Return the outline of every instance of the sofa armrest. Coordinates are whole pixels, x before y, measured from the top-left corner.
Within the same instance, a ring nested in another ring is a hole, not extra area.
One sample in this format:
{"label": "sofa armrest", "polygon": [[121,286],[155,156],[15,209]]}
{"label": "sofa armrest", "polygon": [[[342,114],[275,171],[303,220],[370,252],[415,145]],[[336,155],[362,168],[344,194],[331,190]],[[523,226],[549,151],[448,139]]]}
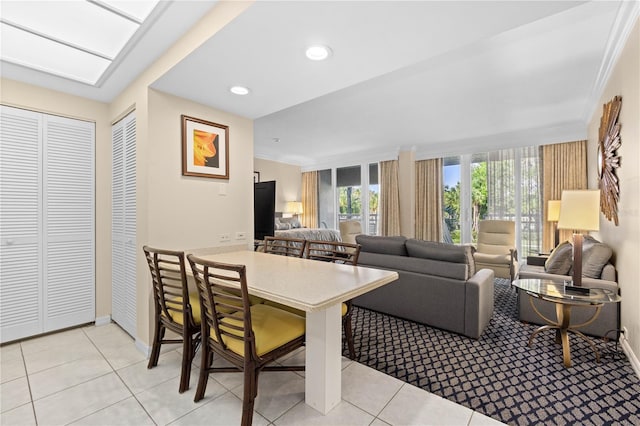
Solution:
{"label": "sofa armrest", "polygon": [[494,308],[494,271],[489,269],[481,269],[472,277],[466,282],[465,291],[465,335],[478,340],[491,319]]}

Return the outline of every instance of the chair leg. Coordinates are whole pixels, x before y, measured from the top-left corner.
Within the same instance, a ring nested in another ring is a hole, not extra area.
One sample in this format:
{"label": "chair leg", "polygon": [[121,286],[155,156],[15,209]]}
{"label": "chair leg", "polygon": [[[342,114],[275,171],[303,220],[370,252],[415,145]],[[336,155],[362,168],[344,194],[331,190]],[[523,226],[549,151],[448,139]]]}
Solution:
{"label": "chair leg", "polygon": [[152,350],[147,367],[149,369],[157,365],[159,358],[160,353],[161,343],[164,337],[165,332],[165,328],[163,324],[159,321],[157,321],[156,324],[153,343],[152,346]]}
{"label": "chair leg", "polygon": [[179,393],[183,393],[185,391],[189,388],[191,365],[193,357],[193,345],[192,336],[189,335],[188,331],[185,331],[183,337],[182,365],[181,372],[181,376],[179,388]]}
{"label": "chair leg", "polygon": [[349,354],[350,359],[355,360],[356,357],[354,343],[352,327],[351,314],[347,314],[343,319],[343,326],[348,348]]}
{"label": "chair leg", "polygon": [[198,384],[196,392],[194,399],[194,403],[200,401],[204,396],[209,376],[209,369],[213,362],[213,353],[205,342],[203,344],[201,357],[202,355]]}
{"label": "chair leg", "polygon": [[251,426],[252,422],[254,408],[254,404],[257,393],[258,370],[252,367],[248,368],[245,364],[244,373],[244,384],[243,407],[241,423],[242,426]]}

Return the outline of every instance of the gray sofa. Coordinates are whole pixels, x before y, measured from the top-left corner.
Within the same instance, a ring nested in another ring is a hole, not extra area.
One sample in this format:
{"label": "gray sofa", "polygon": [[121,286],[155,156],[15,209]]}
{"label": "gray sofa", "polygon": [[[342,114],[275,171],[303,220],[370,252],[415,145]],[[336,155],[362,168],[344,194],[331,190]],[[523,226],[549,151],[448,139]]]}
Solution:
{"label": "gray sofa", "polygon": [[[620,302],[616,303],[608,303],[603,306],[599,315],[594,322],[577,330],[586,334],[601,337],[617,338],[615,331],[619,328],[620,320]],[[582,286],[592,288],[604,288],[619,293],[619,287],[616,281],[616,269],[606,258],[602,261],[607,263],[603,265],[583,264],[583,270]],[[545,266],[537,266],[524,264],[519,271],[518,278],[523,279],[531,278],[548,279],[559,282],[571,282],[572,278],[568,270],[566,274],[558,273],[550,273],[545,270]],[[519,320],[530,323],[543,325],[547,323],[531,308],[530,298],[523,290],[518,290]],[[571,324],[578,324],[587,321],[595,311],[595,307],[573,307],[571,315]],[[556,318],[555,304],[537,299],[532,299],[540,312],[549,318]],[[596,274],[597,278],[585,277],[584,270],[601,271]],[[592,239],[592,243],[603,244]],[[583,250],[583,260],[587,259]]]}
{"label": "gray sofa", "polygon": [[487,269],[476,271],[471,247],[425,241],[400,237],[388,237],[357,235],[356,240],[361,247],[358,265],[397,271],[399,275],[398,280],[358,297],[353,300],[354,305],[363,307],[418,322],[478,339],[481,335],[492,317],[494,306],[494,271]]}

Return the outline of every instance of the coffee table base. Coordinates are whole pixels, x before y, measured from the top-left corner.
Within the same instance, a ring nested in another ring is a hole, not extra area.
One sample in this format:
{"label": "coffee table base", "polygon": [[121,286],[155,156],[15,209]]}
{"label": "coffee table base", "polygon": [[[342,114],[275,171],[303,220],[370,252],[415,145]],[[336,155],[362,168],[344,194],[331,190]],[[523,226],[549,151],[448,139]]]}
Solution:
{"label": "coffee table base", "polygon": [[585,322],[571,326],[570,321],[572,304],[564,302],[556,302],[548,299],[544,299],[556,304],[557,321],[553,321],[545,316],[538,310],[533,301],[533,297],[529,296],[530,303],[535,312],[549,324],[540,327],[533,332],[528,341],[528,346],[531,347],[534,339],[540,332],[552,329],[556,329],[556,343],[562,344],[563,356],[563,363],[565,367],[572,367],[570,350],[569,333],[573,333],[581,338],[589,344],[594,352],[596,357],[596,362],[599,362],[600,358],[596,345],[589,338],[575,328],[583,327],[593,322],[598,316],[603,304],[593,305],[596,309],[591,318]]}

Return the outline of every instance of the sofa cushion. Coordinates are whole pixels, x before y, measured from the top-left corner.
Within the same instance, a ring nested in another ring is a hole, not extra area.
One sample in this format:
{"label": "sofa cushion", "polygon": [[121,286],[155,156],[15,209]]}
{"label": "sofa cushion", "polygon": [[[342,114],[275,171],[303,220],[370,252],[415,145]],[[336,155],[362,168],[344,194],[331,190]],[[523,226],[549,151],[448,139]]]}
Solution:
{"label": "sofa cushion", "polygon": [[545,263],[545,270],[547,273],[564,275],[567,275],[572,266],[572,251],[573,247],[569,241],[565,241],[557,246],[551,253],[551,254]]}
{"label": "sofa cushion", "polygon": [[457,245],[424,240],[408,239],[405,244],[407,250],[408,256],[420,258],[437,260],[455,263],[463,263],[467,265],[468,273],[469,277],[475,275],[475,261],[473,255],[474,247],[466,245]]}
{"label": "sofa cushion", "polygon": [[356,242],[361,245],[361,252],[366,252],[402,256],[407,256],[407,251],[405,245],[406,237],[400,236],[371,236],[362,234],[357,236],[356,237]]}
{"label": "sofa cushion", "polygon": [[[454,279],[463,281],[469,279],[468,270],[468,265],[464,263],[455,263],[443,261],[413,257],[382,254],[361,251],[358,261],[358,265],[377,267],[399,271],[405,271],[427,275]],[[428,281],[427,276],[424,280]]]}
{"label": "sofa cushion", "polygon": [[582,276],[592,278],[600,278],[604,267],[608,262],[612,255],[612,249],[607,245],[596,240],[589,236],[585,236],[583,245],[582,264]]}

